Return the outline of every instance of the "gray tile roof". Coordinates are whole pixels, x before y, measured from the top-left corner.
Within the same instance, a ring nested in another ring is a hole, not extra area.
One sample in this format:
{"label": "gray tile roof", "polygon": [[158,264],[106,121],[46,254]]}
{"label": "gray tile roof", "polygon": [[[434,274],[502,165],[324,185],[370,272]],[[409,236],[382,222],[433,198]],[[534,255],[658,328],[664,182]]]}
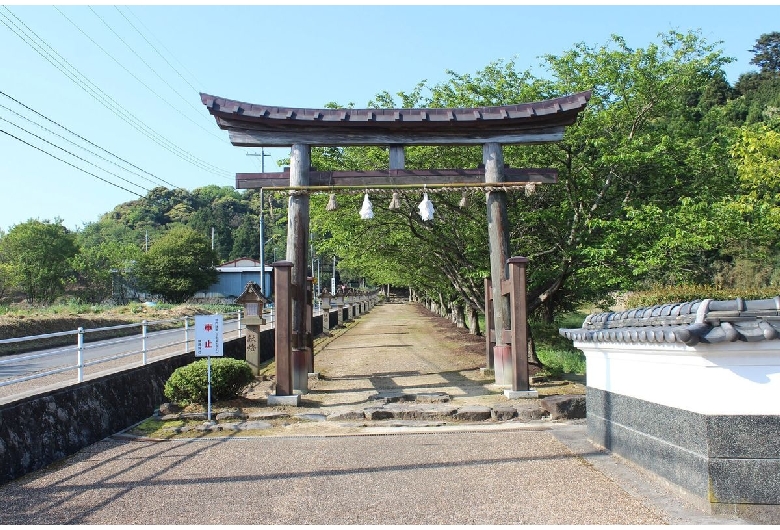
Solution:
{"label": "gray tile roof", "polygon": [[563,123],[571,123],[588,102],[591,93],[587,91],[549,100],[511,105],[469,108],[370,109],[345,108],[341,109],[315,109],[272,106],[242,102],[201,93],[202,102],[213,115],[232,118],[233,120],[247,122],[247,127],[252,127],[248,123],[279,122],[279,126],[292,126],[297,122],[310,122],[333,123],[351,122],[356,126],[367,122],[384,123],[388,124],[402,122],[422,122],[433,123],[440,122],[513,121],[544,122],[550,120]]}
{"label": "gray tile roof", "polygon": [[688,345],[743,341],[752,342],[780,339],[780,296],[771,299],[751,300],[738,299],[721,301],[708,299],[682,303],[658,305],[619,312],[594,313],[588,316],[580,329],[560,329],[559,333],[570,340],[579,341],[639,343],[644,342],[684,343]]}

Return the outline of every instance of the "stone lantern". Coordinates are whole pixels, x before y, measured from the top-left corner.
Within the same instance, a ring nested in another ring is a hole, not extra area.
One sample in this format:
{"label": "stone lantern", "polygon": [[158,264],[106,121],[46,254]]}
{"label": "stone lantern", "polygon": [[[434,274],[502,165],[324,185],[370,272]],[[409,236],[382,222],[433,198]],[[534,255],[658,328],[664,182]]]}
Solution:
{"label": "stone lantern", "polygon": [[263,294],[259,285],[253,282],[248,282],[242,294],[236,299],[236,303],[244,306],[244,322],[246,326],[246,359],[255,375],[259,374],[260,360],[260,327],[266,323],[263,315],[264,305],[270,301]]}

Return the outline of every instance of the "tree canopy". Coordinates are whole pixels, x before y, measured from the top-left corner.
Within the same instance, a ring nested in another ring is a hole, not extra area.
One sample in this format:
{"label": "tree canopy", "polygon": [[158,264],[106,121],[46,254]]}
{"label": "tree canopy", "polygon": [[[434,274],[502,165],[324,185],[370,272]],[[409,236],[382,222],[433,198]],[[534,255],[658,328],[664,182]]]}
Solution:
{"label": "tree canopy", "polygon": [[63,226],[61,220],[57,219],[53,222],[36,220],[32,220],[13,226],[0,240],[0,274],[3,280],[22,289],[26,298],[31,302],[50,302],[63,293],[66,282],[72,276],[72,266],[71,261],[78,251],[75,241],[75,236]]}
{"label": "tree canopy", "polygon": [[774,32],[762,34],[750,51],[754,53],[754,57],[750,60],[750,64],[758,65],[762,72],[769,72],[780,73],[780,32]]}
{"label": "tree canopy", "polygon": [[158,239],[147,252],[140,255],[134,270],[140,287],[153,294],[159,295],[168,302],[183,303],[198,291],[207,288],[216,281],[216,255],[207,239],[188,227],[175,226]]}

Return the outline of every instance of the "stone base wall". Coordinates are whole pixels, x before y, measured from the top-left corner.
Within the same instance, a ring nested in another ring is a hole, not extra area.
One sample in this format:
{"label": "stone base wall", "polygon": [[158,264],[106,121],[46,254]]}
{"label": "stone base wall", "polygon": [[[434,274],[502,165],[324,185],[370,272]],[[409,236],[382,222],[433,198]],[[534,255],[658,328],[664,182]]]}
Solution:
{"label": "stone base wall", "polygon": [[[166,400],[163,393],[164,386],[173,371],[196,360],[193,351],[148,364],[17,400],[0,406],[0,485],[51,464],[105,438],[123,430],[151,416],[156,408]],[[224,356],[245,360],[245,336],[224,342]],[[273,341],[270,350],[266,347],[267,339],[263,336],[263,355],[273,359]]]}
{"label": "stone base wall", "polygon": [[714,513],[734,513],[764,523],[780,521],[780,446],[780,415],[716,415],[696,413],[594,388],[587,387],[587,425],[589,438],[596,444],[638,464],[690,493]]}
{"label": "stone base wall", "polygon": [[57,461],[149,417],[164,399],[163,392],[164,384],[174,370],[195,360],[193,352],[142,366],[11,402],[0,407],[0,483],[4,483]]}

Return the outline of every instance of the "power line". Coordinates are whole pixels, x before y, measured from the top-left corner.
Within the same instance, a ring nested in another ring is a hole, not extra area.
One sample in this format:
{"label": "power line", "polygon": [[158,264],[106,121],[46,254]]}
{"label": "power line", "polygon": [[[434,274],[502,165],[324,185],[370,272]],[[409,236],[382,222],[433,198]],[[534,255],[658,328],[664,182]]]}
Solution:
{"label": "power line", "polygon": [[[146,37],[127,17],[120,9],[119,6],[113,6],[127,22],[145,41],[166,63],[191,89],[197,93],[201,92],[186,79],[157,49]],[[149,30],[144,26],[145,29]]]}
{"label": "power line", "polygon": [[[84,137],[57,122],[26,105],[20,101],[5,93],[0,90],[0,94],[13,101],[19,105],[61,128],[85,142],[123,162],[124,163],[144,173],[173,188],[179,187],[147,171],[92,142]],[[139,177],[149,180],[139,174]],[[130,172],[129,170],[125,169],[126,171]]]}
{"label": "power line", "polygon": [[[54,66],[97,101],[134,128],[177,156],[199,168],[229,180],[230,173],[200,159],[177,146],[146,125],[109,96],[82,74],[33,31],[7,7],[2,6],[17,20],[37,39],[49,48],[57,57],[53,55],[38,44],[14,22],[4,14],[0,13],[4,18],[1,22],[47,61]],[[83,80],[76,77],[71,71],[81,76]],[[64,62],[67,67],[62,64]]]}
{"label": "power line", "polygon": [[91,165],[129,184],[140,188],[145,191],[151,191],[142,186],[122,177],[95,164],[50,141],[5,118],[0,117],[0,121],[8,123],[30,135],[74,157],[81,161]]}
{"label": "power line", "polygon": [[138,196],[139,198],[143,198],[143,196],[134,191],[130,190],[83,169],[40,148],[0,128],[0,132],[1,132],[27,145],[52,157],[76,169],[94,177],[108,184],[133,194]]}
{"label": "power line", "polygon": [[[193,124],[205,132],[221,141],[227,141],[222,137],[217,135],[212,131],[206,128],[185,114],[153,89],[138,77],[99,44],[71,19],[57,7],[53,6],[57,11],[98,48],[124,70],[160,100]],[[188,104],[192,108],[197,112],[199,110],[185,100]],[[168,85],[178,95],[184,99],[181,95]]]}

